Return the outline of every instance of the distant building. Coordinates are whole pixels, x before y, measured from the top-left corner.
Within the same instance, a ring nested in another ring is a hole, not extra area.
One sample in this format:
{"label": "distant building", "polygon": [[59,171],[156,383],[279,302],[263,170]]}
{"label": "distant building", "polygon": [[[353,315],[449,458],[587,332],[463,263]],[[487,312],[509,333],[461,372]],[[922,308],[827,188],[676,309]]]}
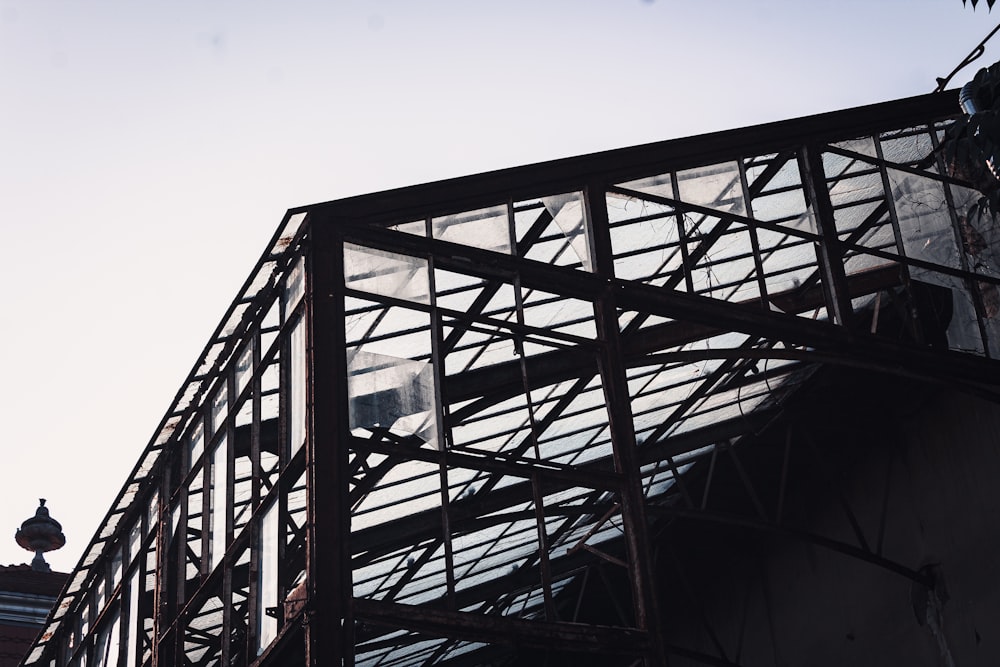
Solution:
{"label": "distant building", "polygon": [[0,667],[13,667],[19,664],[42,629],[49,614],[68,577],[65,573],[52,572],[42,554],[46,552],[63,546],[65,542],[60,525],[49,516],[42,500],[34,516],[25,521],[17,532],[15,538],[21,546],[35,552],[35,558],[31,564],[0,566]]}
{"label": "distant building", "polygon": [[999,509],[1000,500],[1000,270],[997,226],[967,214],[979,195],[951,175],[937,148],[959,108],[955,91],[551,162],[292,209],[287,215],[178,393],[87,549],[24,665],[42,667],[559,665],[688,666],[993,664],[1000,661]]}
{"label": "distant building", "polygon": [[0,566],[0,667],[13,667],[19,664],[38,635],[68,576],[64,573],[34,571],[29,564]]}

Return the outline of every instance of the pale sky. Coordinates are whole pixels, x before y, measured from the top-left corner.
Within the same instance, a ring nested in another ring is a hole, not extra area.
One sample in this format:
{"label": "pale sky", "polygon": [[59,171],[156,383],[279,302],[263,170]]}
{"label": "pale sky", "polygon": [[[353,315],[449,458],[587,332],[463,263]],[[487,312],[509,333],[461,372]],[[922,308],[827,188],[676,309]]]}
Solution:
{"label": "pale sky", "polygon": [[[47,557],[56,570],[71,571],[194,362],[288,207],[511,166],[874,103],[929,92],[1000,20],[1000,15],[963,7],[960,0],[451,0],[169,0],[0,0],[0,278],[7,294],[0,316],[0,564],[28,562],[32,555],[16,546],[12,534],[43,496],[69,539],[66,548]],[[957,87],[1000,56],[1000,36],[984,57],[954,80]]]}

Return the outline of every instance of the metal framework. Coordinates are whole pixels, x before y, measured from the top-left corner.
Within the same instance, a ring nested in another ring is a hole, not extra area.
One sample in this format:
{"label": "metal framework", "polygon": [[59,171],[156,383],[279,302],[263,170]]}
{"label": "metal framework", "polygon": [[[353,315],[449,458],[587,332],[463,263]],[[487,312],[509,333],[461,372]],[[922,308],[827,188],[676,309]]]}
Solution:
{"label": "metal framework", "polygon": [[[532,654],[624,665],[661,665],[675,655],[711,664],[732,664],[724,657],[669,644],[662,638],[650,530],[659,521],[683,518],[782,532],[920,581],[915,564],[893,562],[864,543],[843,543],[785,523],[752,495],[748,515],[717,514],[705,506],[717,457],[729,456],[742,476],[739,443],[779,414],[783,401],[824,364],[871,368],[998,398],[1000,282],[991,230],[975,228],[962,214],[976,194],[944,175],[934,149],[957,105],[954,91],[840,112],[490,173],[291,210],[186,381],[83,557],[25,665],[444,665],[533,664]],[[709,472],[703,488],[688,487],[684,473],[696,465]]]}

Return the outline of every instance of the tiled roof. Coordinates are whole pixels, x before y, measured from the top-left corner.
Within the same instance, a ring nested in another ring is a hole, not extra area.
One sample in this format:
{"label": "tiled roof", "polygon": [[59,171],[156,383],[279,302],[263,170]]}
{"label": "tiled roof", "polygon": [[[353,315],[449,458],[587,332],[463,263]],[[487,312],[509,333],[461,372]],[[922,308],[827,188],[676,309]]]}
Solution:
{"label": "tiled roof", "polygon": [[0,591],[35,594],[55,597],[60,593],[69,574],[56,572],[40,572],[32,570],[29,564],[0,566]]}

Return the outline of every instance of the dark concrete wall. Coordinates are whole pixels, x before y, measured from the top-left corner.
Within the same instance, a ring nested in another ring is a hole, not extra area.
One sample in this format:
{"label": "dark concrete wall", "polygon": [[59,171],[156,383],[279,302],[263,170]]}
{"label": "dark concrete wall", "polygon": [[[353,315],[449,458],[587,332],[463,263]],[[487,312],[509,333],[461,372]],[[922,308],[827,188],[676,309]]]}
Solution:
{"label": "dark concrete wall", "polygon": [[[658,544],[657,565],[660,574],[663,633],[669,644],[694,649],[742,665],[961,666],[1000,665],[1000,406],[962,394],[853,373],[839,376],[788,407],[789,419],[737,451],[750,474],[755,491],[774,523],[784,441],[791,427],[789,478],[781,524],[860,546],[843,503],[851,508],[870,551],[913,570],[937,564],[943,577],[941,614],[927,617],[928,591],[904,576],[880,566],[775,531],[722,527],[693,521],[676,522],[665,529]],[[711,487],[726,481],[726,494],[711,496],[708,508],[753,517],[750,495],[734,475],[722,473]],[[705,663],[674,656],[671,666]]]}

